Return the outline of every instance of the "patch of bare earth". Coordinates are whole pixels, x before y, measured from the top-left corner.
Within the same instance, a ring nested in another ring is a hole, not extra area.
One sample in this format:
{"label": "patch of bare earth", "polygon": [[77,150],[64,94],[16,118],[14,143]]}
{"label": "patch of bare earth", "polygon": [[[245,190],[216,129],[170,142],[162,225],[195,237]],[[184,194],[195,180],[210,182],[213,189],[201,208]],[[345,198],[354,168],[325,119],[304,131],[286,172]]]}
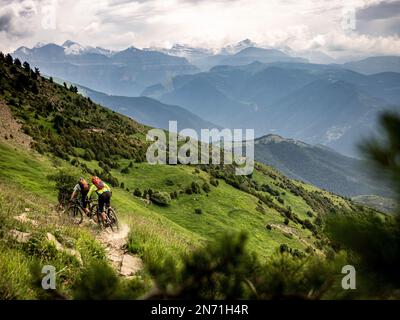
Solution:
{"label": "patch of bare earth", "polygon": [[85,132],[94,133],[104,133],[105,131],[105,129],[97,128],[94,128],[90,129],[84,129]]}
{"label": "patch of bare earth", "polygon": [[121,276],[126,277],[131,277],[137,274],[141,270],[143,269],[143,263],[140,257],[127,253],[125,246],[128,240],[129,228],[126,224],[122,224],[118,232],[113,232],[108,228],[102,232],[98,234],[97,238],[102,244],[105,248],[108,260]]}
{"label": "patch of bare earth", "polygon": [[2,101],[0,101],[0,142],[4,142],[10,144],[14,146],[21,146],[27,149],[30,149],[33,139],[29,136],[22,132],[21,128],[22,126],[13,116],[11,112],[9,107]]}

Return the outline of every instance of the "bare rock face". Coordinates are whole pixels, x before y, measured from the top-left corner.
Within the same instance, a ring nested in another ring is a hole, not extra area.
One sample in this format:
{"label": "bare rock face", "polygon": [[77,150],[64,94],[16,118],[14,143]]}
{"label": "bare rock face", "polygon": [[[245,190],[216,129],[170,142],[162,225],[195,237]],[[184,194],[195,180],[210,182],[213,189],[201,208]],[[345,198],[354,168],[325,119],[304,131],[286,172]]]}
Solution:
{"label": "bare rock face", "polygon": [[[26,214],[27,213],[24,213],[20,215],[13,217],[18,221],[19,221],[23,223],[29,223],[33,225],[34,226],[38,226],[38,222],[27,217]],[[28,209],[27,207],[25,210]]]}
{"label": "bare rock face", "polygon": [[10,230],[9,232],[9,236],[13,239],[19,243],[27,243],[31,237],[31,233],[22,232],[17,230]]}
{"label": "bare rock face", "polygon": [[81,254],[76,250],[68,248],[65,248],[55,237],[55,236],[50,233],[47,233],[47,238],[50,242],[54,244],[57,250],[60,251],[64,252],[69,255],[75,257],[81,265],[83,264],[82,257],[81,259]]}
{"label": "bare rock face", "polygon": [[139,257],[130,255],[129,254],[125,254],[122,259],[121,267],[120,269],[120,273],[122,276],[129,277],[134,275],[139,271],[143,269],[143,263],[141,259]]}

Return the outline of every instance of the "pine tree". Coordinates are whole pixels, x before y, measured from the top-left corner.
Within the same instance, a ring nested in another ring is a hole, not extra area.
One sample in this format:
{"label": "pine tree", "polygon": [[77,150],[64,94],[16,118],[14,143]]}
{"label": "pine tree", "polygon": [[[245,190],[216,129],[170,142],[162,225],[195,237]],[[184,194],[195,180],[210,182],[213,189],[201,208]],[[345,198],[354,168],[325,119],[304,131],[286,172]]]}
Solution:
{"label": "pine tree", "polygon": [[23,64],[23,67],[26,72],[30,72],[31,70],[29,63],[25,61]]}
{"label": "pine tree", "polygon": [[20,67],[21,67],[21,62],[17,57],[14,61],[15,66]]}
{"label": "pine tree", "polygon": [[7,54],[5,58],[5,62],[10,65],[14,64],[13,63],[13,59],[11,55],[9,54]]}

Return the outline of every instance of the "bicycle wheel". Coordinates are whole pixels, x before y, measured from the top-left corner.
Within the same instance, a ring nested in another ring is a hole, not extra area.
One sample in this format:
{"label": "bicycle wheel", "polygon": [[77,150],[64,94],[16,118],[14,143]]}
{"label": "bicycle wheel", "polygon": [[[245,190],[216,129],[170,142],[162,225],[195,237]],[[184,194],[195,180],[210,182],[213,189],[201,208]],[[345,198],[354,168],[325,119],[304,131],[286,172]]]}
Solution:
{"label": "bicycle wheel", "polygon": [[75,206],[71,206],[67,211],[67,213],[71,221],[75,224],[81,224],[83,220],[83,215],[82,211],[78,206],[74,205]]}
{"label": "bicycle wheel", "polygon": [[94,222],[99,224],[98,214],[97,211],[98,206],[99,205],[95,204],[90,207],[90,217]]}
{"label": "bicycle wheel", "polygon": [[118,231],[119,229],[119,225],[117,216],[114,210],[110,207],[108,210],[108,217],[110,221],[110,227],[112,231]]}

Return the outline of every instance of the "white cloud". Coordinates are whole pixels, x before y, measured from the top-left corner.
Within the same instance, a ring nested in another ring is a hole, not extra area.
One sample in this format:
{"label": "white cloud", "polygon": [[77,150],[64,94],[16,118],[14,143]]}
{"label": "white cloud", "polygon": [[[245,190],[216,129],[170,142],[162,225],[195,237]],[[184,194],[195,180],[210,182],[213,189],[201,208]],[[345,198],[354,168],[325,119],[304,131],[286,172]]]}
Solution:
{"label": "white cloud", "polygon": [[[272,0],[268,1],[262,0],[145,0],[130,1],[124,0],[83,0],[79,1],[35,0],[13,1],[1,0],[0,21],[8,21],[3,12],[5,8],[14,8],[13,25],[21,27],[21,35],[17,36],[10,30],[0,29],[0,50],[10,51],[21,45],[31,46],[38,42],[54,42],[61,43],[69,38],[85,45],[95,45],[115,49],[120,49],[133,45],[140,47],[172,45],[177,42],[216,48],[248,37],[258,43],[271,46],[287,46],[297,50],[318,49],[335,56],[377,54],[399,54],[400,40],[397,34],[388,34],[388,30],[396,30],[396,20],[392,20],[386,24],[384,19],[379,21],[381,33],[365,32],[368,28],[365,12],[373,17],[374,9],[382,13],[387,6],[383,8],[380,0],[335,0],[331,1],[319,0],[284,1]],[[349,33],[342,29],[341,23],[343,18],[342,12],[343,6],[357,8],[365,16],[359,29]],[[43,19],[41,7],[52,3],[56,4],[56,30],[44,30],[39,22]],[[35,31],[28,35],[24,30]],[[379,23],[371,19],[371,25]]]}

